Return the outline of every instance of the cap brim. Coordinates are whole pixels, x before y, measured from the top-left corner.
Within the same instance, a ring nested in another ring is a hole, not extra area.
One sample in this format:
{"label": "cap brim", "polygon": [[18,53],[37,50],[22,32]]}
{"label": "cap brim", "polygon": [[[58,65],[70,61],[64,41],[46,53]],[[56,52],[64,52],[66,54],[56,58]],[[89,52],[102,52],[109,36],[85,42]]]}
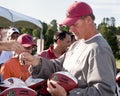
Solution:
{"label": "cap brim", "polygon": [[37,47],[37,45],[35,44],[22,44],[22,46],[27,47],[33,46]]}
{"label": "cap brim", "polygon": [[64,21],[59,24],[61,26],[67,25],[65,26],[70,26],[74,24],[79,18],[80,17],[76,17],[72,18],[66,17],[65,20],[62,20]]}

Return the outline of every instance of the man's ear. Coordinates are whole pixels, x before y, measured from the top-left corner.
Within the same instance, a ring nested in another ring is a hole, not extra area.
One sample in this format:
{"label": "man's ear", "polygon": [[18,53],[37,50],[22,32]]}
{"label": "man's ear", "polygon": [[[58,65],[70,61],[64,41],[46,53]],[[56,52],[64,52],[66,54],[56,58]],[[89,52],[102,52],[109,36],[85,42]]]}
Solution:
{"label": "man's ear", "polygon": [[60,43],[61,41],[59,38],[56,43]]}
{"label": "man's ear", "polygon": [[89,16],[86,17],[86,21],[89,25],[92,21],[93,22],[92,18]]}

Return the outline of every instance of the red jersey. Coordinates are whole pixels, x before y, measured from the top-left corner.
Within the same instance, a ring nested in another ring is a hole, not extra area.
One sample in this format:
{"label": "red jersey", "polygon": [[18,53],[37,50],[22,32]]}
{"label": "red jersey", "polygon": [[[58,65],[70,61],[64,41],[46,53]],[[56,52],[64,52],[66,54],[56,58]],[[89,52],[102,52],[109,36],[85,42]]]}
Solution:
{"label": "red jersey", "polygon": [[50,49],[45,50],[38,55],[42,57],[43,57],[47,59],[56,59],[57,58],[54,53],[53,50],[53,46],[52,46],[50,47],[48,48]]}

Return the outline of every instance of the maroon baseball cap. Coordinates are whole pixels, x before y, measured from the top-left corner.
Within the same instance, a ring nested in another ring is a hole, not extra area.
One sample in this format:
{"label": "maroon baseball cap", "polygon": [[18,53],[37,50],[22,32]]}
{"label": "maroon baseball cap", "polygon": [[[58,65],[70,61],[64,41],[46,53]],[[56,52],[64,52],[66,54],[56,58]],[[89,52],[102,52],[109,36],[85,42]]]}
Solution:
{"label": "maroon baseball cap", "polygon": [[37,46],[34,41],[32,36],[28,34],[23,34],[19,36],[17,40],[17,43],[18,41],[21,45],[22,43],[22,46],[27,47],[33,46]]}
{"label": "maroon baseball cap", "polygon": [[92,14],[93,14],[92,8],[87,4],[85,2],[81,2],[75,1],[75,2],[71,4],[67,10],[67,12],[65,20],[63,20],[63,22],[59,25],[61,26],[65,25],[70,26],[76,22],[80,17],[85,16]]}

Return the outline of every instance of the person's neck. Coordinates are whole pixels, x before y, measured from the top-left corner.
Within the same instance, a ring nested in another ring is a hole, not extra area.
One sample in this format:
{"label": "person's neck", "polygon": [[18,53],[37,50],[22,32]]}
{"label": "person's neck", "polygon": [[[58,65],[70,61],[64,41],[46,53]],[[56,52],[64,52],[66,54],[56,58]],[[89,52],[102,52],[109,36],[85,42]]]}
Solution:
{"label": "person's neck", "polygon": [[88,34],[86,34],[84,39],[87,40],[99,33],[97,29],[95,27],[91,27],[88,31],[89,32],[85,32]]}
{"label": "person's neck", "polygon": [[61,49],[62,48],[59,48],[55,46],[53,49],[53,51],[56,57],[60,57],[63,53]]}

